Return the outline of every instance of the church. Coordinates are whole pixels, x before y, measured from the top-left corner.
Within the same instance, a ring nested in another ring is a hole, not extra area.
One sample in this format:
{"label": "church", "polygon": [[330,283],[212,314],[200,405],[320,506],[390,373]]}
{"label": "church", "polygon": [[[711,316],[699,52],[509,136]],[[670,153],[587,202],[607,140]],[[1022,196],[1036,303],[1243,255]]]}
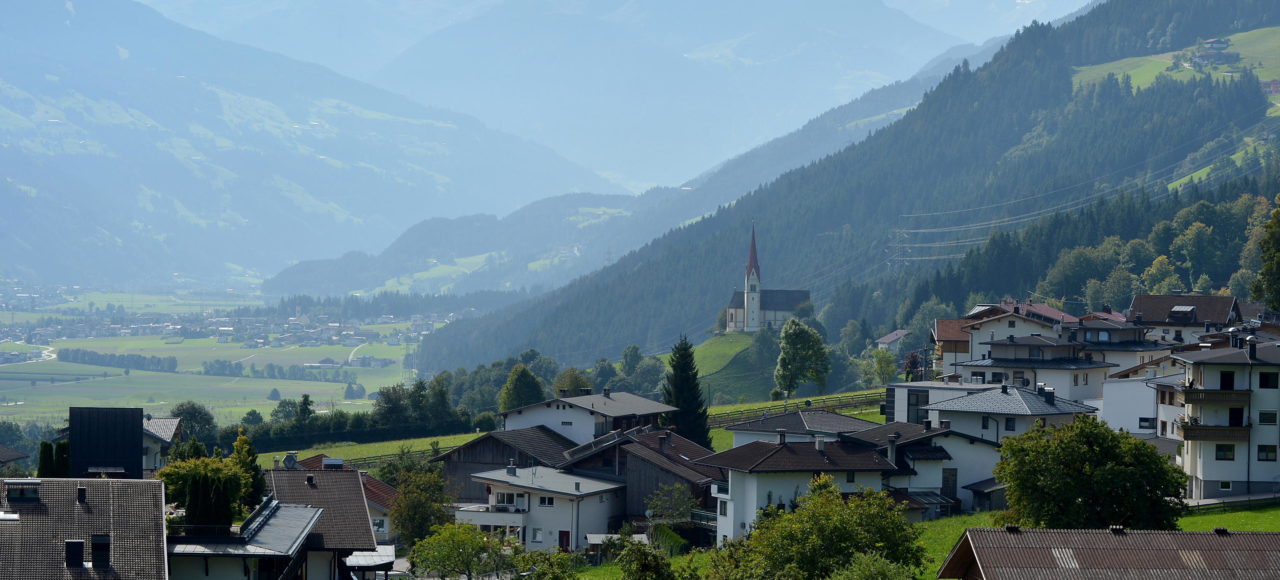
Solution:
{"label": "church", "polygon": [[753,225],[746,269],[743,290],[734,292],[726,311],[725,323],[727,332],[754,332],[764,328],[779,330],[787,320],[793,317],[795,309],[810,300],[810,292],[806,290],[766,290],[761,288],[761,277],[756,245],[756,233]]}

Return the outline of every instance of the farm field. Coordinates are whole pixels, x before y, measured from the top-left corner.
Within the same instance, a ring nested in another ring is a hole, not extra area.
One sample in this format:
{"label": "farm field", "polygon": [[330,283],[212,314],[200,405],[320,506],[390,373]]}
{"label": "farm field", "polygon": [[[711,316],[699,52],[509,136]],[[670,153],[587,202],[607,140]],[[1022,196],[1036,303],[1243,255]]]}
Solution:
{"label": "farm field", "polygon": [[125,307],[128,312],[177,314],[206,312],[215,309],[232,309],[247,306],[260,306],[265,305],[260,298],[251,296],[226,294],[207,295],[177,294],[178,295],[118,293],[87,292],[76,296],[68,296],[75,301],[52,307],[51,310],[88,309],[91,301],[98,310],[104,308],[109,304]]}
{"label": "farm field", "polygon": [[306,392],[316,400],[319,413],[327,411],[331,404],[360,408],[371,408],[371,401],[341,401],[344,385],[332,383],[224,377],[187,374],[132,371],[126,377],[121,369],[48,361],[0,366],[0,419],[50,421],[63,421],[70,406],[120,406],[141,407],[148,413],[163,415],[177,402],[193,399],[208,405],[221,425],[237,421],[251,408],[267,415],[277,404],[266,399],[272,388],[278,389],[284,398],[298,398]]}
{"label": "farm field", "polygon": [[[1156,55],[1123,59],[1077,69],[1072,81],[1078,85],[1096,82],[1111,74],[1120,76],[1128,73],[1135,88],[1142,88],[1150,85],[1159,74],[1163,73],[1182,80],[1189,79],[1200,73],[1190,69],[1165,72],[1172,62],[1174,51]],[[1231,41],[1228,52],[1238,52],[1241,56],[1241,63],[1256,66],[1253,70],[1260,80],[1280,79],[1280,27],[1270,27],[1224,37]],[[1230,78],[1226,66],[1218,66],[1211,73],[1216,78]]]}
{"label": "farm field", "polygon": [[[483,434],[480,433],[468,433],[462,434],[430,437],[393,441],[360,444],[350,443],[326,443],[303,450],[297,450],[299,459],[321,453],[333,457],[348,459],[360,458],[397,453],[401,447],[406,445],[415,450],[429,449],[433,441],[438,442],[441,448],[459,446]],[[274,458],[282,458],[288,450],[278,450],[274,451],[259,451],[258,463],[264,467],[272,467]]]}

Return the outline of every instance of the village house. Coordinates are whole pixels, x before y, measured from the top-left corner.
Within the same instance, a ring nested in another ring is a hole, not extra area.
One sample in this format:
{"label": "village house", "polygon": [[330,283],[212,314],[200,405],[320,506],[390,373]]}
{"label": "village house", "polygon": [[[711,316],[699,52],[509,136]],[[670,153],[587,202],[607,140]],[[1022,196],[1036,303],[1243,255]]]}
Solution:
{"label": "village house", "polygon": [[947,421],[950,429],[982,439],[998,443],[1005,437],[1019,434],[1041,425],[1045,426],[1073,421],[1076,415],[1095,413],[1097,408],[1058,397],[1053,390],[1045,389],[1034,391],[1028,388],[1002,385],[998,388],[934,403],[924,407],[932,424],[939,425],[941,421]]}
{"label": "village house", "polygon": [[870,447],[852,442],[817,439],[812,442],[794,443],[786,441],[785,434],[779,434],[775,442],[755,441],[702,458],[697,463],[726,470],[727,480],[715,483],[714,497],[718,500],[716,523],[717,545],[741,537],[753,529],[759,510],[772,506],[788,510],[795,509],[797,499],[807,493],[810,480],[817,474],[830,473],[843,493],[855,493],[866,490],[881,490],[882,473],[895,470],[895,466]]}
{"label": "village house", "polygon": [[753,332],[763,329],[780,329],[786,321],[793,317],[796,310],[802,305],[810,302],[810,293],[806,290],[767,290],[762,287],[759,261],[757,254],[755,229],[753,225],[746,267],[743,290],[734,292],[725,312],[725,329],[729,332]]}
{"label": "village house", "polygon": [[471,474],[499,469],[511,464],[521,468],[538,466],[555,467],[566,461],[564,452],[576,446],[573,441],[544,425],[535,425],[530,427],[490,432],[431,459],[430,462],[441,462],[448,490],[459,503],[481,503],[487,501],[486,485],[471,478]]}
{"label": "village house", "polygon": [[1127,319],[1132,322],[1153,328],[1153,340],[1183,344],[1196,344],[1200,334],[1220,331],[1242,321],[1240,306],[1232,296],[1191,295],[1139,295],[1134,297],[1127,312]]}
{"label": "village house", "polygon": [[56,579],[121,578],[148,580],[166,580],[169,576],[166,555],[164,483],[154,480],[128,479],[47,479],[6,479],[0,486],[0,573],[4,578]]}
{"label": "village house", "polygon": [[1100,397],[1103,382],[1107,375],[1107,369],[1118,365],[1097,360],[1084,353],[1085,344],[1079,342],[1073,332],[1065,338],[1033,333],[1026,336],[1012,335],[979,343],[984,348],[980,359],[956,363],[957,369],[963,369],[975,383],[985,382],[1023,387],[1042,387],[1055,389],[1062,396],[1076,401]]}
{"label": "village house", "polygon": [[334,469],[324,470],[272,469],[265,472],[268,491],[281,503],[311,506],[323,510],[307,538],[306,578],[332,580],[342,577],[351,570],[345,559],[358,552],[375,552],[377,545],[373,534],[368,507],[360,474],[352,470]]}
{"label": "village house", "polygon": [[1002,529],[969,528],[953,548],[937,574],[938,578],[972,580],[1006,580],[1036,578],[1075,580],[1110,578],[1184,578],[1207,579],[1267,578],[1275,575],[1275,561],[1280,558],[1280,532],[1236,532],[1221,528],[1204,532],[1131,530],[1116,526],[1103,530],[1022,529],[1017,526],[1007,526]]}
{"label": "village house", "polygon": [[840,435],[844,440],[861,443],[873,448],[895,466],[894,470],[883,473],[882,487],[900,494],[908,501],[921,506],[917,516],[925,520],[976,508],[974,493],[963,486],[990,478],[999,457],[999,448],[995,442],[954,430],[946,421],[936,424],[925,420],[924,424],[890,422],[873,428]]}
{"label": "village house", "polygon": [[929,413],[923,408],[930,404],[964,396],[991,389],[997,386],[987,384],[983,381],[970,381],[954,380],[949,376],[944,376],[940,381],[917,381],[901,383],[892,383],[886,386],[885,395],[885,402],[882,406],[881,414],[885,416],[887,422],[896,422],[922,424],[929,419]]}
{"label": "village house", "polygon": [[14,463],[28,457],[26,453],[0,445],[0,467],[10,463]]}
{"label": "village house", "polygon": [[896,356],[901,354],[906,337],[911,334],[909,330],[899,329],[891,332],[875,340],[875,344],[876,348],[888,351]]}
{"label": "village house", "polygon": [[1280,441],[1280,428],[1277,417],[1280,412],[1280,348],[1274,343],[1259,344],[1256,337],[1239,336],[1234,339],[1234,347],[1174,354],[1174,359],[1184,365],[1185,373],[1180,385],[1178,402],[1185,405],[1184,414],[1175,426],[1184,443],[1181,459],[1183,468],[1190,478],[1188,498],[1199,499],[1280,491],[1280,465],[1277,461],[1277,445]]}
{"label": "village house", "polygon": [[54,440],[69,440],[71,457],[71,475],[78,477],[107,477],[140,479],[167,465],[169,449],[181,438],[181,418],[153,417],[138,408],[71,407],[68,427],[61,429]]}
{"label": "village house", "polygon": [[677,410],[673,407],[630,393],[612,393],[607,390],[601,395],[564,396],[500,413],[504,430],[522,429],[544,425],[578,445],[586,443],[615,430],[626,430],[645,425],[656,426],[661,414]]}
{"label": "village house", "polygon": [[1099,415],[1110,427],[1137,435],[1147,435],[1174,440],[1180,439],[1174,426],[1184,412],[1180,388],[1184,375],[1181,371],[1175,374],[1158,375],[1153,368],[1150,373],[1140,377],[1120,379],[1108,379],[1103,385],[1103,396],[1099,401],[1085,401],[1100,408]]}
{"label": "village house", "polygon": [[756,441],[775,441],[779,434],[783,434],[788,442],[801,442],[812,441],[819,436],[831,440],[840,434],[859,431],[879,426],[877,423],[825,410],[798,410],[764,417],[728,426],[726,430],[733,434],[733,447]]}
{"label": "village house", "polygon": [[[380,545],[393,543],[398,536],[391,527],[390,513],[392,504],[399,494],[395,488],[365,471],[359,471],[370,519],[370,523],[376,540]],[[330,457],[324,454],[318,454],[295,461],[296,468],[303,470],[332,469],[352,470],[352,467],[346,464],[343,459]]]}
{"label": "village house", "polygon": [[245,578],[279,578],[306,574],[307,540],[324,511],[319,507],[283,503],[269,497],[231,533],[215,535],[202,533],[197,529],[188,530],[181,526],[170,527],[168,541],[168,564],[173,578],[209,578],[215,580],[241,580]]}
{"label": "village house", "polygon": [[526,550],[543,550],[560,549],[573,552],[587,547],[587,534],[604,534],[620,525],[625,506],[622,483],[586,477],[544,467],[519,468],[512,466],[503,469],[478,473],[471,476],[489,488],[488,502],[481,505],[465,506],[455,512],[456,522],[474,524],[484,531],[500,532],[518,538]]}

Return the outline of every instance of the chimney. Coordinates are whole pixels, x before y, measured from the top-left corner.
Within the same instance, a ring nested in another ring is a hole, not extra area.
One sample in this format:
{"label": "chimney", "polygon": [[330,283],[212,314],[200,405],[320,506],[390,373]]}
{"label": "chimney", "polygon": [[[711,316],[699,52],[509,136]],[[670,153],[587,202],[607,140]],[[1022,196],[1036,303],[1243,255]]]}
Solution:
{"label": "chimney", "polygon": [[896,456],[898,441],[901,437],[901,432],[895,432],[888,437],[887,456],[888,461],[896,466]]}
{"label": "chimney", "polygon": [[1125,530],[1124,526],[1118,525],[1109,526],[1109,530],[1112,534],[1117,535],[1125,535]]}
{"label": "chimney", "polygon": [[1102,308],[1102,312],[1109,314],[1113,313],[1111,305],[1107,304],[1104,304]]}
{"label": "chimney", "polygon": [[87,502],[87,489],[84,487],[77,487],[77,503],[84,504]]}
{"label": "chimney", "polygon": [[1248,346],[1248,356],[1251,361],[1256,360],[1257,356],[1257,337],[1251,336],[1244,340]]}
{"label": "chimney", "polygon": [[559,398],[566,398],[569,396],[568,389],[559,389],[558,394],[559,392]]}
{"label": "chimney", "polygon": [[274,465],[273,469],[279,469],[281,464],[280,460],[277,455],[277,457],[273,460]]}
{"label": "chimney", "polygon": [[939,420],[939,428],[945,430],[950,429],[951,425],[951,421],[948,419]]}
{"label": "chimney", "polygon": [[924,419],[923,424],[924,431],[931,431],[932,427],[932,421],[930,420],[925,420]]}
{"label": "chimney", "polygon": [[784,445],[786,442],[786,429],[779,428],[775,430],[777,437],[777,443],[780,445]]}
{"label": "chimney", "polygon": [[310,487],[315,487],[316,483],[314,474],[307,474],[305,478],[306,485]]}
{"label": "chimney", "polygon": [[1142,324],[1143,320],[1143,317],[1141,312],[1139,312],[1134,315],[1134,322],[1137,324]]}
{"label": "chimney", "polygon": [[819,452],[825,452],[825,440],[820,436],[815,436],[814,442],[815,446],[815,450]]}
{"label": "chimney", "polygon": [[666,448],[669,444],[669,436],[666,432],[658,436],[659,450],[660,453],[665,453]]}
{"label": "chimney", "polygon": [[581,490],[581,482],[575,481],[574,484],[574,488],[576,492],[580,492]]}
{"label": "chimney", "polygon": [[1002,384],[1001,386],[1001,390],[1002,394],[1008,394],[1008,385],[1006,384]]}
{"label": "chimney", "polygon": [[610,387],[606,386],[604,386],[602,390],[602,393],[605,398],[610,398],[611,391]]}
{"label": "chimney", "polygon": [[1054,390],[1050,388],[1046,388],[1043,393],[1044,401],[1048,404],[1052,406],[1056,406],[1056,394]]}
{"label": "chimney", "polygon": [[513,477],[517,475],[517,469],[514,462],[514,458],[509,459],[509,464],[506,468],[506,472],[508,476],[512,476]]}

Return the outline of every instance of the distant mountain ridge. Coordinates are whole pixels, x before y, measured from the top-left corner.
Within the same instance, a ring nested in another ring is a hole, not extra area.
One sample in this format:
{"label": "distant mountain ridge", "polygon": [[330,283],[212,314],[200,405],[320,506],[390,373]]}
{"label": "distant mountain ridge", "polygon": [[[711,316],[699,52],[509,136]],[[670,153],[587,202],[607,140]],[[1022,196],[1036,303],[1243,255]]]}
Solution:
{"label": "distant mountain ridge", "polygon": [[993,228],[1103,194],[1125,184],[1164,178],[1164,168],[1176,166],[1216,138],[1236,139],[1239,130],[1260,123],[1268,107],[1255,78],[1245,71],[1227,83],[1208,80],[1158,82],[1136,93],[1114,78],[1085,88],[1072,86],[1074,67],[1185,47],[1202,38],[1272,25],[1280,20],[1280,7],[1257,0],[1223,3],[1212,0],[1113,0],[1057,29],[1042,24],[1022,30],[983,68],[958,67],[902,119],[860,143],[783,176],[707,218],[667,234],[608,267],[551,293],[491,315],[451,325],[422,343],[417,356],[418,368],[427,371],[490,360],[532,347],[571,364],[583,364],[634,343],[651,352],[668,346],[681,334],[702,335],[740,282],[745,239],[754,221],[760,230],[760,255],[765,286],[808,288],[821,296],[846,280],[909,275],[918,270],[888,259],[905,256],[902,243],[951,244],[961,236],[984,238]]}
{"label": "distant mountain ridge", "polygon": [[0,275],[37,281],[160,287],[180,281],[201,280],[223,285],[228,277],[275,270],[293,259],[385,245],[396,232],[427,215],[456,216],[484,210],[505,213],[536,199],[573,191],[618,192],[622,189],[543,147],[491,130],[468,116],[428,107],[311,65],[213,38],[166,20],[146,6],[122,0],[86,2],[19,2],[0,10],[0,196],[10,206],[0,214],[0,243],[11,249]]}

